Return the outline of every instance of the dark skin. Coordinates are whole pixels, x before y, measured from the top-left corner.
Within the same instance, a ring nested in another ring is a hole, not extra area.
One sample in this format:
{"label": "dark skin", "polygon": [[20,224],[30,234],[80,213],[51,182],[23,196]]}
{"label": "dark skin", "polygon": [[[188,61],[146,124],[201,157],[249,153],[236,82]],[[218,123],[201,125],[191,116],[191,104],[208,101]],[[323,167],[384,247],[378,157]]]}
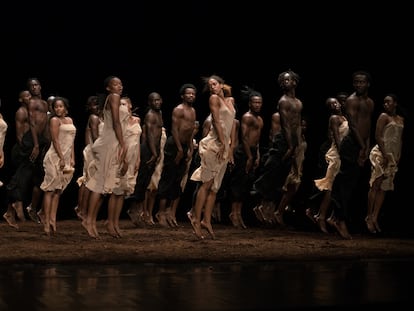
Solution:
{"label": "dark skin", "polygon": [[189,150],[186,156],[188,161],[192,160],[193,149],[193,145],[192,141],[194,137],[194,126],[196,119],[196,114],[195,109],[191,106],[195,98],[195,92],[192,88],[187,88],[181,96],[183,101],[178,105],[174,109],[172,113],[172,125],[171,132],[178,150],[177,155],[175,161],[177,165],[181,160],[184,156],[182,146],[183,144],[189,146]]}
{"label": "dark skin", "polygon": [[149,96],[149,102],[150,108],[145,117],[144,122],[145,134],[144,134],[151,151],[152,155],[149,161],[147,161],[146,165],[155,165],[157,162],[160,155],[160,141],[162,133],[163,121],[161,111],[162,100],[161,96],[157,93],[151,93]]}
{"label": "dark skin", "polygon": [[348,119],[350,128],[352,129],[361,148],[358,161],[359,166],[363,166],[369,155],[370,141],[371,118],[374,108],[374,102],[368,95],[368,91],[370,84],[366,75],[361,74],[354,76],[353,83],[355,91],[347,99],[345,103],[345,112]]}
{"label": "dark skin", "polygon": [[[242,116],[241,123],[241,136],[244,149],[248,159],[246,165],[246,173],[258,167],[260,159],[259,150],[259,143],[260,139],[261,131],[264,125],[263,120],[259,114],[263,103],[262,98],[258,96],[255,96],[250,99],[249,105],[250,109]],[[257,147],[257,153],[255,162],[253,162],[253,156],[251,152],[251,147]]]}
{"label": "dark skin", "polygon": [[288,149],[284,157],[285,160],[289,158],[295,156],[296,149],[298,145],[301,140],[301,113],[303,106],[302,102],[296,97],[295,93],[297,82],[291,77],[289,73],[284,74],[284,79],[282,83],[282,89],[284,90],[284,94],[279,100],[278,104],[278,108],[280,116],[281,127],[284,131],[285,135],[288,145]]}

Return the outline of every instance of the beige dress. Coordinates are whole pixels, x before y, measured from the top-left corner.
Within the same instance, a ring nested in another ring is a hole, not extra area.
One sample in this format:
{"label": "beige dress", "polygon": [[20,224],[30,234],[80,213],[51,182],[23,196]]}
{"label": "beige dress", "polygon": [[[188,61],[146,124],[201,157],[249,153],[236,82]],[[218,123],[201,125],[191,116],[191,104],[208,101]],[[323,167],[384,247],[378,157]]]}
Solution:
{"label": "beige dress", "polygon": [[236,112],[234,108],[230,109],[227,105],[223,104],[219,110],[221,124],[225,141],[225,150],[223,159],[220,162],[217,158],[217,153],[220,149],[218,137],[214,126],[211,127],[208,134],[199,142],[199,154],[201,161],[201,165],[193,173],[190,179],[196,181],[206,182],[214,179],[214,181],[211,190],[217,192],[220,187],[226,170],[229,157],[229,152],[231,136],[231,132]]}
{"label": "beige dress", "polygon": [[[1,115],[0,116],[0,151],[3,151],[4,153],[3,147],[4,149],[4,144],[7,131],[8,126],[7,124]],[[1,180],[0,183],[0,187],[3,186],[3,182]]]}
{"label": "beige dress", "polygon": [[147,188],[148,190],[153,191],[157,190],[158,189],[158,185],[161,177],[163,165],[164,157],[164,147],[167,139],[166,130],[163,126],[160,142],[160,155],[154,171],[151,177],[150,182]]}
{"label": "beige dress", "polygon": [[129,195],[133,193],[135,188],[138,172],[134,174],[135,164],[138,156],[138,152],[140,147],[140,140],[142,129],[138,122],[132,124],[131,125],[127,119],[128,124],[123,132],[124,134],[124,142],[127,147],[126,161],[128,162],[128,169],[125,175],[120,177],[120,183],[118,188],[114,188],[113,193],[120,195]]}
{"label": "beige dress", "polygon": [[[107,106],[108,101],[106,100],[103,111],[104,117],[104,123],[101,136],[96,139],[92,146],[92,150],[94,157],[93,163],[96,167],[96,171],[86,184],[86,187],[93,192],[104,194],[111,194],[114,188],[119,187],[120,182],[119,173],[120,166],[119,157],[120,146],[113,127],[113,122],[111,110]],[[129,116],[127,105],[119,105],[119,115],[122,127],[125,125],[125,121]]]}
{"label": "beige dress", "polygon": [[[93,163],[94,157],[92,150],[92,139],[91,135],[89,135],[89,139],[90,143],[85,146],[83,150],[83,175],[78,178],[76,183],[80,186],[86,183],[95,172],[96,171],[96,167],[94,161]],[[99,137],[102,133],[103,127],[103,122],[102,119],[98,126],[98,135]]]}
{"label": "beige dress", "polygon": [[[334,141],[333,141],[330,148],[328,150],[325,155],[325,159],[328,165],[325,176],[324,178],[314,180],[316,187],[321,191],[327,190],[331,191],[334,180],[340,169],[341,163],[340,156],[338,150]],[[341,123],[338,130],[339,132],[339,137],[340,143],[344,137],[348,135],[349,129],[348,121],[346,120]]]}
{"label": "beige dress", "polygon": [[0,116],[0,150],[3,150],[4,146],[5,139],[8,127],[7,123],[5,121],[1,115]]}
{"label": "beige dress", "polygon": [[403,124],[392,121],[386,125],[384,131],[384,146],[386,153],[390,156],[391,160],[388,161],[388,165],[384,168],[382,164],[383,162],[383,156],[377,143],[371,150],[369,158],[371,163],[371,169],[370,186],[372,186],[375,180],[379,177],[384,176],[385,178],[381,185],[381,190],[386,191],[394,190],[394,182],[395,175],[398,170],[398,164],[401,155]]}
{"label": "beige dress", "polygon": [[53,142],[50,146],[44,157],[43,164],[45,175],[42,183],[40,187],[43,191],[50,191],[59,190],[63,191],[68,185],[72,179],[74,173],[74,169],[70,167],[71,155],[76,133],[76,129],[73,123],[68,124],[60,124],[59,130],[58,139],[62,153],[64,157],[65,167],[64,171],[60,169],[60,159],[54,147]]}

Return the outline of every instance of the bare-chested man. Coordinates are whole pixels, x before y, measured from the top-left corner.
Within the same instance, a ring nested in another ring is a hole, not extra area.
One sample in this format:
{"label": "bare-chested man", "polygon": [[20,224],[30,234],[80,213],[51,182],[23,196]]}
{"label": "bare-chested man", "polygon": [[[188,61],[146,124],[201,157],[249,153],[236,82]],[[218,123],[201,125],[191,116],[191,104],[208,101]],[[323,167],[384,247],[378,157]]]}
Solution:
{"label": "bare-chested man", "polygon": [[[296,96],[296,90],[299,80],[299,75],[291,70],[279,73],[278,82],[284,94],[280,98],[277,105],[280,119],[281,130],[274,135],[272,144],[268,152],[266,161],[262,170],[263,173],[257,178],[253,185],[253,194],[258,194],[262,200],[258,208],[267,212],[262,214],[263,221],[271,221],[278,197],[282,193],[284,184],[291,168],[298,169],[295,165],[296,161],[293,161],[299,151],[298,147],[301,143],[302,138],[301,129],[303,103]],[[280,223],[283,223],[281,215],[274,216],[281,216],[275,219]]]}
{"label": "bare-chested man", "polygon": [[234,166],[231,171],[229,184],[231,204],[231,212],[229,217],[234,227],[243,228],[247,228],[242,217],[242,210],[243,202],[248,201],[248,194],[253,184],[256,172],[260,162],[260,152],[259,144],[264,123],[262,117],[259,115],[261,111],[263,103],[263,99],[261,93],[247,87],[243,92],[243,95],[247,95],[249,110],[242,115],[240,126],[241,131],[240,142],[236,147],[234,151]]}
{"label": "bare-chested man", "polygon": [[151,92],[148,97],[148,104],[149,108],[145,116],[142,129],[141,142],[140,146],[141,150],[141,162],[135,188],[134,194],[130,196],[130,207],[128,211],[128,214],[134,224],[138,225],[148,217],[152,217],[149,212],[144,210],[144,205],[150,182],[152,176],[159,161],[162,150],[161,145],[161,139],[163,132],[163,121],[161,108],[163,101],[161,95],[156,92]]}
{"label": "bare-chested man", "polygon": [[[32,96],[31,105],[29,105],[29,112],[30,118],[34,120],[35,124],[35,131],[37,134],[35,135],[32,127],[32,132],[34,144],[39,146],[38,150],[33,149],[32,159],[35,166],[33,173],[33,186],[31,202],[26,209],[29,216],[34,222],[40,223],[40,218],[42,217],[43,213],[42,207],[38,208],[42,201],[43,192],[40,188],[40,184],[42,183],[44,176],[43,160],[50,143],[49,122],[49,117],[50,113],[49,108],[49,103],[42,99],[42,87],[38,78],[29,78],[27,81],[27,86]],[[35,136],[37,136],[37,141],[35,140]]]}
{"label": "bare-chested man", "polygon": [[359,184],[359,179],[363,168],[369,155],[372,116],[374,109],[374,101],[368,96],[368,92],[371,81],[371,77],[369,73],[364,71],[357,71],[352,74],[354,92],[346,99],[345,106],[345,114],[348,120],[349,127],[349,131],[348,135],[344,137],[339,147],[339,152],[341,160],[341,169],[334,181],[331,195],[334,202],[334,216],[330,218],[328,222],[335,227],[343,238],[347,239],[351,239],[346,222],[350,214],[350,203],[354,199],[356,186]]}
{"label": "bare-chested man", "polygon": [[[33,96],[28,89],[19,93],[19,101],[21,105],[16,112],[15,116],[16,136],[16,143],[12,150],[12,157],[16,170],[7,186],[8,196],[8,209],[3,216],[10,226],[18,228],[15,216],[21,221],[25,221],[25,217],[23,209],[23,204],[29,202],[32,198],[32,192],[38,191],[41,196],[41,191],[39,187],[43,179],[43,160],[42,156],[48,146],[47,121],[47,103],[45,112],[45,106],[42,100]],[[28,81],[28,87],[32,84],[39,84],[35,78]]]}
{"label": "bare-chested man", "polygon": [[172,112],[172,119],[171,136],[169,136],[164,147],[164,158],[163,167],[158,189],[159,203],[159,210],[156,217],[160,224],[165,227],[169,226],[174,227],[178,226],[175,215],[175,209],[179,199],[183,191],[181,182],[187,171],[193,155],[194,147],[193,142],[196,117],[196,112],[193,107],[196,97],[196,87],[191,84],[184,84],[180,89],[180,93],[182,102],[175,107]]}

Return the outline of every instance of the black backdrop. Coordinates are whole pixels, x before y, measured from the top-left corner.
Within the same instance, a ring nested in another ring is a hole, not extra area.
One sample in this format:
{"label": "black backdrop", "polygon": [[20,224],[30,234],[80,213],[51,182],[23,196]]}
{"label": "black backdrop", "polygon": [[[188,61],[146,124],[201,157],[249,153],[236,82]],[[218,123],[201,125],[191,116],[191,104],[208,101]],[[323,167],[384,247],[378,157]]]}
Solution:
{"label": "black backdrop", "polygon": [[[117,75],[122,79],[125,87],[124,93],[130,96],[141,115],[145,112],[147,95],[152,91],[158,91],[164,99],[163,112],[165,123],[169,127],[172,107],[179,101],[178,90],[183,83],[192,82],[200,88],[196,106],[199,121],[203,121],[208,112],[206,97],[201,92],[201,77],[215,73],[220,75],[232,86],[240,114],[247,110],[238,99],[240,87],[246,84],[262,92],[264,99],[263,115],[267,131],[280,91],[276,81],[278,73],[290,68],[302,77],[296,94],[304,103],[304,113],[309,121],[305,184],[310,184],[319,146],[325,137],[328,117],[324,103],[326,98],[340,91],[352,91],[351,73],[360,69],[369,71],[373,78],[370,94],[376,103],[375,118],[381,110],[384,93],[391,92],[398,94],[406,112],[405,144],[396,183],[396,190],[386,199],[389,212],[402,227],[411,227],[412,210],[409,193],[411,189],[409,179],[413,171],[410,159],[413,155],[409,145],[412,129],[411,91],[413,62],[410,37],[411,21],[407,8],[398,4],[361,8],[360,4],[349,2],[344,7],[339,4],[272,4],[260,1],[245,5],[235,2],[185,1],[165,3],[153,1],[145,6],[104,1],[98,6],[84,7],[83,3],[60,4],[23,4],[2,12],[1,27],[0,85],[1,111],[10,125],[6,142],[6,158],[14,141],[13,117],[18,105],[17,99],[19,91],[24,89],[27,78],[38,77],[42,84],[42,96],[59,95],[69,98],[71,106],[70,113],[78,129],[77,142],[77,174],[81,174],[83,139],[83,131],[87,117],[84,107],[88,96],[103,91],[103,81],[107,75]],[[65,195],[64,205],[73,206],[76,202],[76,184],[72,184]],[[9,173],[7,163],[0,173],[7,180]]]}

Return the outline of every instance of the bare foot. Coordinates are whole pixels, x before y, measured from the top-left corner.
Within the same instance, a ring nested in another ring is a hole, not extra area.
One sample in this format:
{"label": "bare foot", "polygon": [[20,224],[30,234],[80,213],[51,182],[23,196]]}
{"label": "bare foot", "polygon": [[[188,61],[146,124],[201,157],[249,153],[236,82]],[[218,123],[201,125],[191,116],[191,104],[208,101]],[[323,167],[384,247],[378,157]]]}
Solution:
{"label": "bare foot", "polygon": [[15,209],[16,213],[17,216],[19,220],[23,222],[27,220],[26,219],[24,213],[23,208],[21,204],[18,204],[18,205],[14,203],[12,203],[12,207]]}
{"label": "bare foot", "polygon": [[39,218],[35,209],[31,207],[33,206],[30,203],[30,205],[26,207],[26,210],[31,220],[38,224],[42,223],[41,222]]}
{"label": "bare foot", "polygon": [[373,222],[377,232],[382,232],[382,231],[377,221],[378,220],[373,220]]}
{"label": "bare foot", "polygon": [[116,231],[114,227],[111,223],[108,222],[106,225],[107,230],[110,235],[115,238],[119,238],[120,237]]}
{"label": "bare foot", "polygon": [[42,224],[45,224],[45,215],[44,215],[42,210],[41,209],[38,213],[37,211],[37,215],[39,219]]}
{"label": "bare foot", "polygon": [[215,234],[212,227],[211,223],[208,223],[203,220],[202,222],[201,220],[201,226],[207,230],[213,240],[215,239]]}
{"label": "bare foot", "polygon": [[83,216],[79,207],[77,205],[74,209],[75,212],[79,220],[83,220],[84,217]]}
{"label": "bare foot", "polygon": [[169,225],[169,226],[174,228],[179,227],[178,222],[177,222],[175,217],[173,215],[169,214],[168,214],[166,218]]}
{"label": "bare foot", "polygon": [[50,226],[48,225],[44,225],[44,231],[47,236],[50,237]]}
{"label": "bare foot", "polygon": [[50,221],[50,228],[52,229],[52,233],[56,233],[56,221],[54,220],[52,221]]}
{"label": "bare foot", "polygon": [[191,210],[186,213],[187,214],[187,218],[191,221],[189,222],[193,222],[194,218],[193,217],[192,211]]}
{"label": "bare foot", "polygon": [[371,233],[376,233],[376,229],[374,224],[371,218],[372,217],[367,216],[365,219],[366,224],[368,229]]}
{"label": "bare foot", "polygon": [[284,226],[285,224],[284,222],[282,212],[281,214],[278,210],[274,212],[274,218],[279,225]]}
{"label": "bare foot", "polygon": [[167,228],[169,227],[169,225],[167,221],[166,213],[164,212],[160,212],[155,215],[157,220],[158,220],[158,222],[162,227]]}
{"label": "bare foot", "polygon": [[221,206],[219,204],[215,204],[214,208],[213,206],[212,218],[218,222],[221,222]]}
{"label": "bare foot", "polygon": [[10,226],[16,229],[19,229],[19,227],[15,219],[14,215],[11,215],[7,212],[6,211],[3,215],[4,220],[5,219],[9,226]]}
{"label": "bare foot", "polygon": [[119,238],[122,238],[122,234],[120,229],[119,226],[115,226],[114,228]]}
{"label": "bare foot", "polygon": [[247,227],[244,222],[242,218],[241,213],[237,213],[237,216],[238,222],[241,227],[241,228],[246,229],[247,229]]}
{"label": "bare foot", "polygon": [[329,233],[328,229],[327,231],[326,223],[325,219],[319,216],[317,216],[316,215],[315,220],[321,231],[325,233]]}
{"label": "bare foot", "polygon": [[264,218],[262,212],[260,210],[262,207],[262,205],[260,205],[255,207],[254,206],[253,210],[257,219],[261,222],[264,222]]}
{"label": "bare foot", "polygon": [[311,209],[309,208],[307,208],[305,212],[306,216],[314,223],[318,223],[317,222],[313,213]]}
{"label": "bare foot", "polygon": [[155,223],[153,219],[152,215],[148,215],[148,214],[145,215],[143,214],[144,223],[147,225],[151,226],[155,225]]}
{"label": "bare foot", "polygon": [[265,221],[269,224],[274,224],[275,222],[274,211],[275,213],[274,205],[272,204],[265,204],[262,209]]}
{"label": "bare foot", "polygon": [[95,233],[92,227],[92,226],[87,223],[86,219],[85,218],[84,220],[82,220],[81,224],[86,230],[89,236],[93,238],[97,238],[98,237]]}
{"label": "bare foot", "polygon": [[189,211],[188,213],[187,211],[187,216],[190,221],[191,224],[193,229],[193,233],[197,236],[198,239],[204,239],[204,237],[201,232],[201,227],[200,223],[197,223],[196,218],[195,220],[191,211]]}
{"label": "bare foot", "polygon": [[137,209],[129,209],[128,208],[127,213],[131,220],[134,225],[138,227],[140,226],[140,219],[139,215],[137,211]]}
{"label": "bare foot", "polygon": [[232,213],[229,214],[229,217],[231,221],[233,226],[237,228],[241,227],[240,226],[240,224],[238,218],[236,214],[232,212]]}
{"label": "bare foot", "polygon": [[345,221],[334,221],[334,225],[337,230],[341,236],[342,238],[350,240],[352,239],[352,237],[348,231]]}

